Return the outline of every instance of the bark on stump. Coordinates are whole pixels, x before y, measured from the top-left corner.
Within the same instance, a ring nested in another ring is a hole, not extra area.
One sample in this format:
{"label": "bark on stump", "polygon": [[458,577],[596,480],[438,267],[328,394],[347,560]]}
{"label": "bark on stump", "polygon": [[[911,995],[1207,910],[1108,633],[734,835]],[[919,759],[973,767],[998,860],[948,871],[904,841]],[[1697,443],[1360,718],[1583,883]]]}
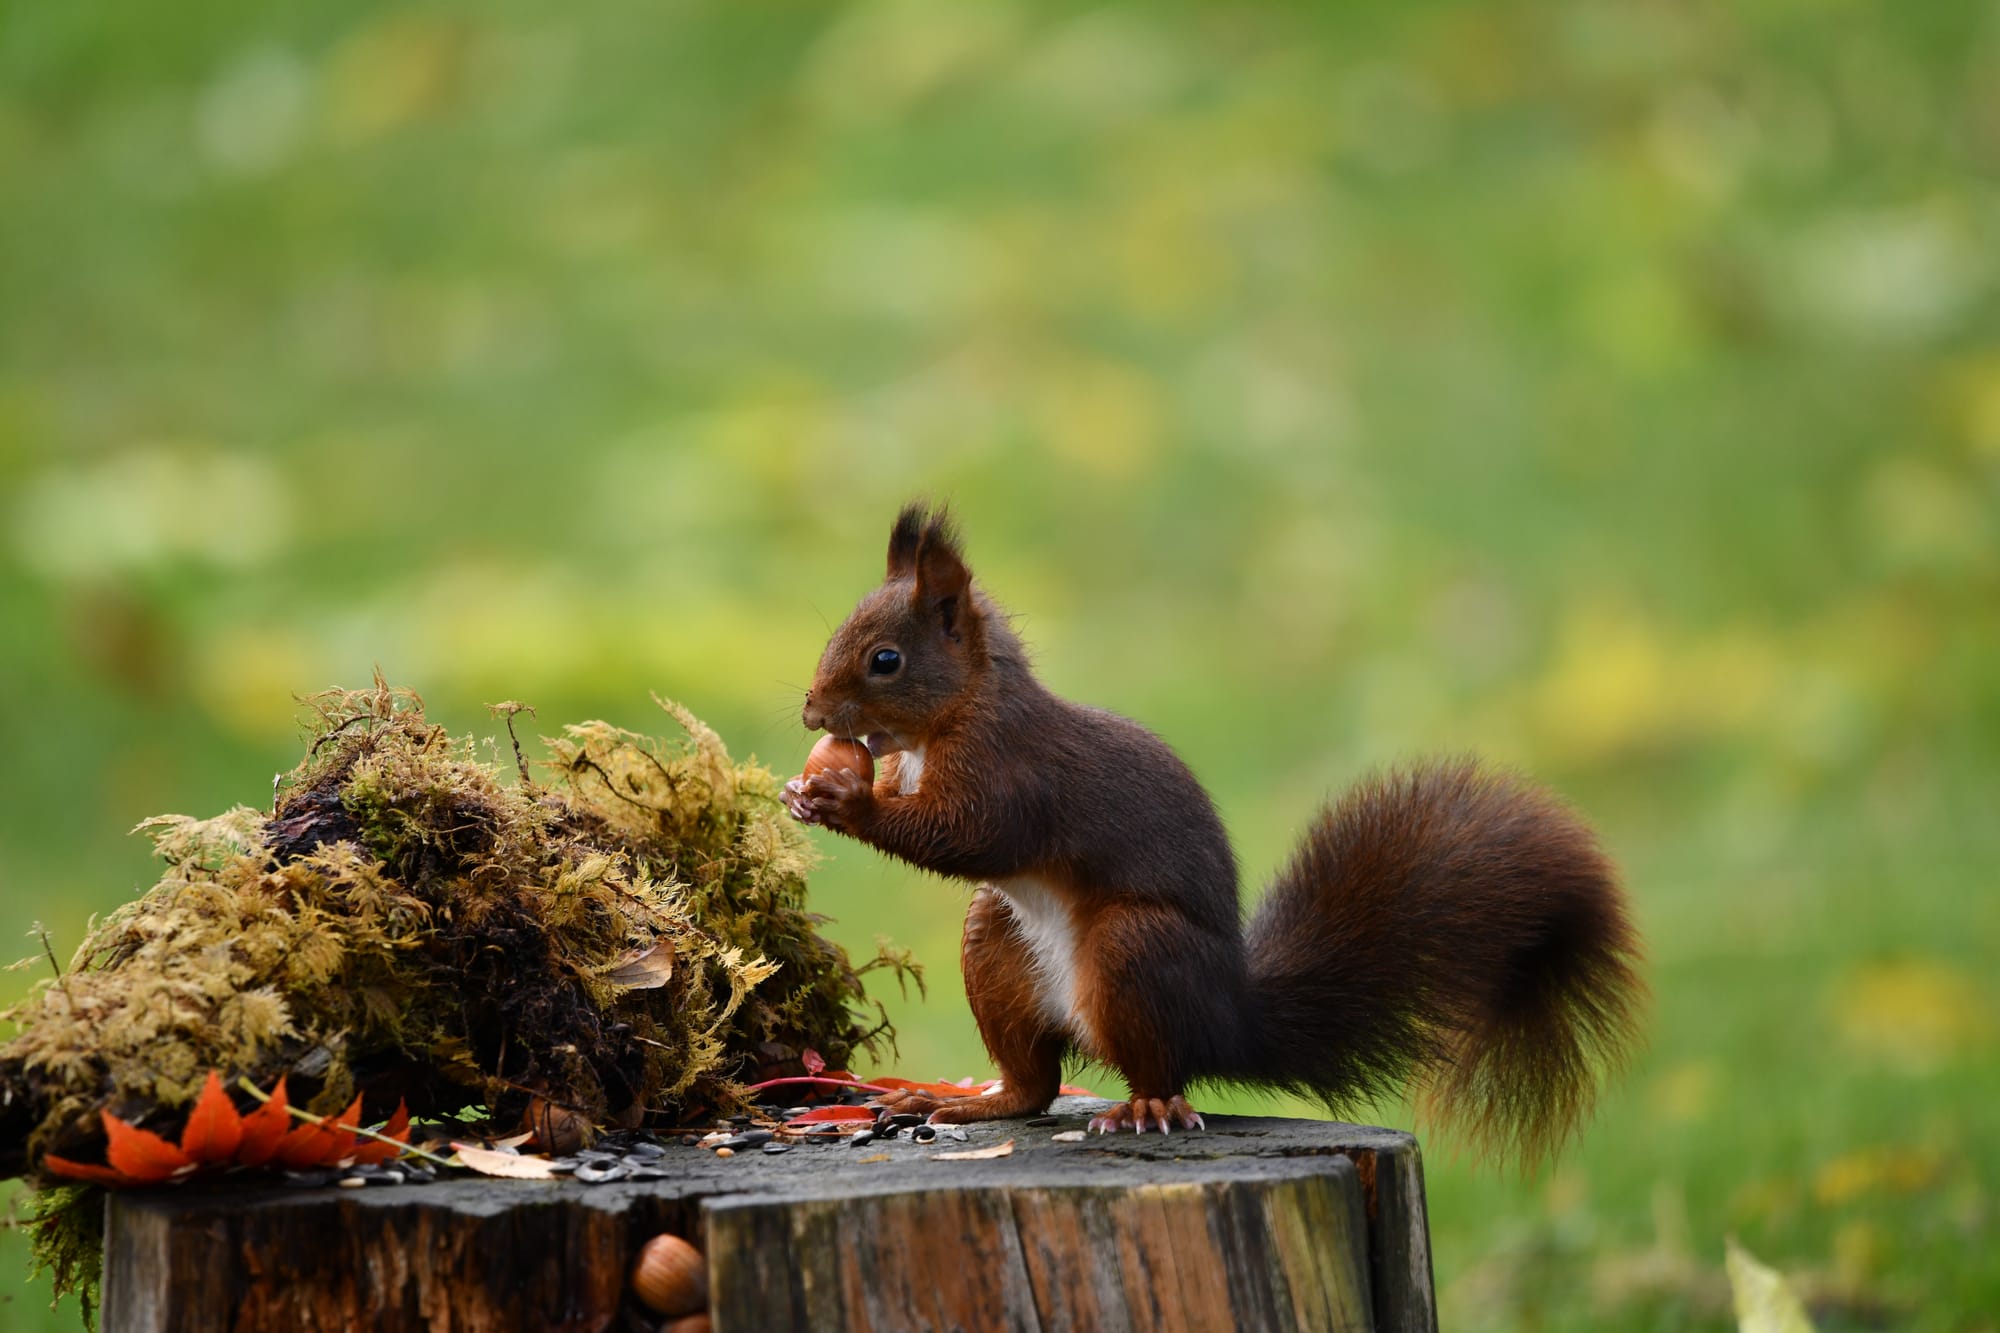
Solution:
{"label": "bark on stump", "polygon": [[[430,1185],[306,1190],[237,1185],[114,1193],[108,1206],[103,1320],[106,1330],[393,1330],[650,1329],[660,1325],[628,1296],[628,1273],[641,1244],[664,1230],[688,1237],[707,1255],[716,1333],[790,1329],[1333,1329],[1431,1333],[1435,1322],[1420,1156],[1409,1134],[1328,1122],[1211,1115],[1206,1133],[1093,1137],[1084,1144],[1051,1142],[1100,1103],[1064,1098],[1058,1125],[1028,1129],[1019,1121],[969,1127],[969,1142],[798,1147],[771,1157],[753,1149],[724,1160],[698,1149],[669,1148],[667,1181],[600,1184],[461,1179]],[[931,1161],[938,1152],[987,1146],[1012,1138],[1011,1156],[981,1161]]]}

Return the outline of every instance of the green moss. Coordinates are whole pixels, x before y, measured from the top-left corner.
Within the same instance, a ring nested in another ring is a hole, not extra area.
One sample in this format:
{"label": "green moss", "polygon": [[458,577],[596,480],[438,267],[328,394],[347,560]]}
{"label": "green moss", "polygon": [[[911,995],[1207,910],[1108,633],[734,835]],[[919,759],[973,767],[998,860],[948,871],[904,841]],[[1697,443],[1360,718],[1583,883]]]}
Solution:
{"label": "green moss", "polygon": [[70,1184],[38,1189],[28,1196],[27,1214],[20,1221],[30,1234],[32,1261],[30,1281],[48,1272],[56,1298],[73,1292],[78,1295],[82,1319],[86,1327],[94,1327],[102,1264],[104,1193],[99,1187]]}
{"label": "green moss", "polygon": [[[404,1096],[418,1115],[445,1116],[473,1106],[506,1120],[536,1094],[604,1123],[673,1124],[740,1103],[742,1083],[791,1069],[809,1045],[838,1067],[891,1035],[844,950],[823,938],[805,902],[809,847],[781,812],[776,777],[731,759],[716,734],[678,705],[659,701],[685,735],[671,744],[592,721],[549,741],[548,781],[506,774],[475,758],[472,744],[427,721],[419,698],[381,683],[317,696],[310,748],[267,814],[242,807],[207,820],[168,815],[145,823],[166,869],[155,888],[93,927],[70,968],[7,1013],[23,1030],[0,1051],[0,1078],[26,1142],[8,1164],[33,1179],[44,1152],[95,1159],[105,1107],[135,1122],[171,1125],[211,1067],[267,1085],[286,1074],[295,1099],[329,1112],[361,1091],[375,1114]],[[36,1252],[66,1290],[90,1272],[77,1255],[85,1196],[67,1188],[42,1195]],[[886,948],[874,963],[914,974],[914,964]]]}

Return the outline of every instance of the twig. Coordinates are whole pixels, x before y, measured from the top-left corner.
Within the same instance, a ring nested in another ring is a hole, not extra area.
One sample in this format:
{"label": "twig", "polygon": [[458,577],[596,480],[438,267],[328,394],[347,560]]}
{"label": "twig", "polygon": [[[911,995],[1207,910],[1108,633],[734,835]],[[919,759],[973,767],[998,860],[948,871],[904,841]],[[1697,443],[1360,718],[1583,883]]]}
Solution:
{"label": "twig", "polygon": [[533,786],[533,781],[519,741],[514,729],[514,716],[523,710],[536,717],[536,710],[530,705],[518,701],[508,700],[498,704],[488,705],[489,712],[504,719],[517,763],[517,768],[524,786]]}
{"label": "twig", "polygon": [[755,1092],[775,1087],[804,1084],[882,1094],[893,1090],[888,1088],[855,1080],[845,1080],[814,1076],[796,1076],[777,1078],[746,1086],[748,1091]]}
{"label": "twig", "polygon": [[53,951],[50,934],[45,925],[37,920],[30,931],[38,937],[50,962],[58,984],[65,996],[72,1014],[76,1012],[74,997],[68,986],[66,977]]}
{"label": "twig", "polygon": [[[451,1163],[447,1159],[385,1134],[357,1126],[334,1126],[339,1129],[356,1135],[396,1146],[402,1153],[420,1158],[439,1166],[449,1167]],[[285,1109],[292,1117],[309,1124],[325,1126],[330,1118],[313,1114],[288,1103]],[[262,1103],[268,1103],[272,1096],[258,1088],[246,1075],[238,1078],[238,1086]]]}
{"label": "twig", "polygon": [[637,808],[657,814],[674,814],[671,807],[657,806],[630,796],[619,790],[610,774],[588,755],[579,753],[569,766],[571,772],[586,769],[596,774],[611,795]]}

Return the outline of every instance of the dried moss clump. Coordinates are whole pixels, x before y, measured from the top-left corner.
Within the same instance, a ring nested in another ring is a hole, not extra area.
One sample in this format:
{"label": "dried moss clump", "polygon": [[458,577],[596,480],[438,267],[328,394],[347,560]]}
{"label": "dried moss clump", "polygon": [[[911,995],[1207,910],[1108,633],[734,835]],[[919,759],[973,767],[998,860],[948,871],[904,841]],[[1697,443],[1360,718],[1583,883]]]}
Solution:
{"label": "dried moss clump", "polygon": [[46,1151],[94,1159],[101,1107],[137,1122],[173,1123],[211,1067],[268,1084],[287,1073],[294,1098],[330,1112],[361,1091],[377,1116],[404,1096],[419,1116],[479,1107],[508,1119],[536,1094],[607,1124],[668,1123],[738,1102],[742,1081],[790,1070],[808,1045],[839,1066],[890,1034],[865,1000],[859,972],[908,962],[889,953],[858,970],[804,907],[807,845],[780,813],[777,779],[764,768],[733,762],[715,733],[678,706],[661,701],[687,736],[670,746],[593,721],[550,741],[549,782],[507,775],[426,719],[418,697],[378,682],[372,690],[321,694],[308,756],[282,783],[271,815],[241,807],[209,820],[167,816],[146,823],[167,870],[156,887],[94,928],[68,970],[7,1014],[24,1030],[0,1051],[0,1082],[7,1094],[0,1173],[32,1173]]}

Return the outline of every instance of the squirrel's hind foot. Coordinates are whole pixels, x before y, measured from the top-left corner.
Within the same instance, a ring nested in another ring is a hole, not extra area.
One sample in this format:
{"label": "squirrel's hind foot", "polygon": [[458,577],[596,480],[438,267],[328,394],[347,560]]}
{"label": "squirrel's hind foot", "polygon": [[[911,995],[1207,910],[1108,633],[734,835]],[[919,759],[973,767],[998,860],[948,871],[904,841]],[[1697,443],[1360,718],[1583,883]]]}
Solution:
{"label": "squirrel's hind foot", "polygon": [[1051,1098],[1016,1093],[1004,1085],[987,1094],[946,1101],[927,1117],[930,1124],[961,1124],[1039,1114],[1045,1110]]}
{"label": "squirrel's hind foot", "polygon": [[927,1093],[910,1090],[896,1090],[880,1094],[870,1099],[869,1105],[892,1114],[910,1113],[929,1115],[948,1103],[944,1100]]}
{"label": "squirrel's hind foot", "polygon": [[986,1094],[944,1098],[909,1090],[900,1090],[882,1094],[872,1099],[871,1104],[891,1113],[913,1113],[925,1115],[931,1124],[961,1124],[1039,1114],[1048,1104],[1048,1098],[1038,1099],[1014,1093],[1003,1085]]}
{"label": "squirrel's hind foot", "polygon": [[1142,1133],[1151,1128],[1157,1128],[1164,1136],[1177,1124],[1184,1129],[1206,1129],[1204,1120],[1186,1101],[1183,1096],[1177,1094],[1167,1098],[1133,1096],[1128,1103],[1119,1103],[1090,1120],[1088,1128],[1100,1134],[1111,1133],[1129,1127],[1136,1133]]}

